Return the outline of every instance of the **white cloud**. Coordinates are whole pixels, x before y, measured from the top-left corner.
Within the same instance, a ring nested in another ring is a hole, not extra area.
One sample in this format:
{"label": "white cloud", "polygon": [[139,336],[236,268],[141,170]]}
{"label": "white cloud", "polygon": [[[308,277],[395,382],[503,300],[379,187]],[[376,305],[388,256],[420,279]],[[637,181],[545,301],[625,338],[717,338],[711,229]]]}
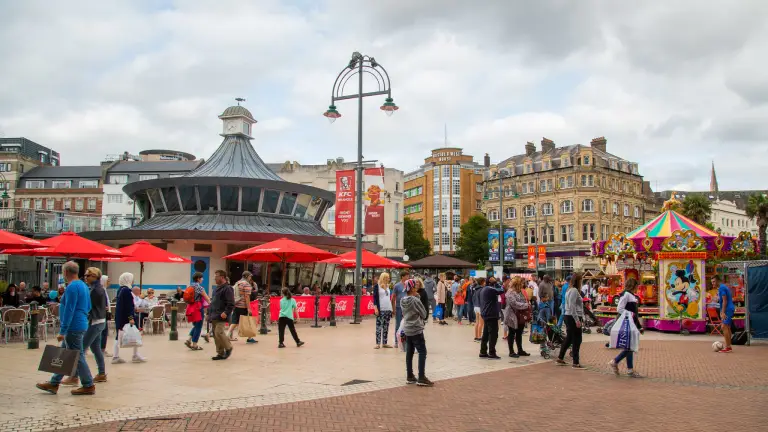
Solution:
{"label": "white cloud", "polygon": [[329,126],[323,116],[335,77],[355,50],[375,56],[389,71],[399,112],[389,119],[379,109],[384,97],[364,99],[364,157],[408,171],[418,166],[432,149],[443,144],[445,124],[450,145],[460,146],[480,160],[487,151],[495,162],[523,151],[524,143],[547,137],[559,144],[587,143],[595,136],[607,136],[609,151],[639,162],[642,175],[659,187],[707,188],[710,162],[715,160],[722,189],[767,187],[754,172],[764,166],[768,149],[768,83],[764,53],[768,45],[767,2],[744,0],[737,7],[717,1],[635,2],[632,8],[601,0],[566,2],[559,0],[525,1],[391,0],[384,2],[337,0],[318,2],[172,0],[168,2],[83,0],[66,2],[3,2],[0,8],[0,53],[5,65],[0,72],[0,128],[6,136],[24,136],[60,151],[66,164],[98,163],[105,154],[156,148],[176,148],[207,158],[220,142],[218,113],[240,96],[257,119],[254,144],[266,161],[297,160],[303,164],[322,163],[328,158],[357,156],[357,106],[354,100],[337,103],[343,118]]}

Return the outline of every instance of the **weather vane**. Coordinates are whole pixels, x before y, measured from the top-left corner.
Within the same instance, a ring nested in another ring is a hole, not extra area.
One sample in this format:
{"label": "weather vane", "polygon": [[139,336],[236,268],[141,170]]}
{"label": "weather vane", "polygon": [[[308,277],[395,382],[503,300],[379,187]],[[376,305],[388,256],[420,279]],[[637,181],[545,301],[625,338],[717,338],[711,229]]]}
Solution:
{"label": "weather vane", "polygon": [[246,101],[246,99],[238,97],[239,98],[235,98],[235,99],[238,103],[238,107],[240,104],[240,102],[242,102]]}

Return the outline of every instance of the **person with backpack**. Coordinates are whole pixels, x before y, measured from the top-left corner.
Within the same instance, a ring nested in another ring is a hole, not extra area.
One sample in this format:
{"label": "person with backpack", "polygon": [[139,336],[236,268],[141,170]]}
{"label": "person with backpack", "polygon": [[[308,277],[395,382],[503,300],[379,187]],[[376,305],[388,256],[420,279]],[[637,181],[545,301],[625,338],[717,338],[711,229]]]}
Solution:
{"label": "person with backpack", "polygon": [[210,299],[201,284],[203,277],[203,273],[197,272],[192,276],[193,284],[185,289],[183,293],[183,301],[187,304],[186,313],[187,321],[192,324],[192,328],[189,334],[189,337],[184,345],[195,352],[203,349],[198,344],[202,331],[204,312],[204,304],[210,304]]}

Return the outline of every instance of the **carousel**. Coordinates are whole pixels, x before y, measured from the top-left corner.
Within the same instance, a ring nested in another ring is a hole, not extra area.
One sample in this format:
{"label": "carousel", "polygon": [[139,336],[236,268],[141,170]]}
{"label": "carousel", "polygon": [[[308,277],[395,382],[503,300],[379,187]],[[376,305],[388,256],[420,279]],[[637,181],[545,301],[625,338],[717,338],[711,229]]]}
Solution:
{"label": "carousel", "polygon": [[605,241],[592,243],[592,254],[600,258],[605,284],[598,288],[600,305],[596,310],[596,315],[602,325],[616,317],[616,306],[627,279],[635,279],[638,283],[637,295],[640,303],[638,313],[644,321],[644,328],[685,333],[705,333],[711,324],[709,317],[717,318],[717,287],[710,287],[709,278],[715,274],[720,274],[732,290],[734,301],[742,306],[736,308],[734,322],[737,328],[743,328],[745,310],[743,306],[744,290],[742,285],[729,283],[732,279],[716,264],[722,260],[754,254],[758,248],[752,236],[745,232],[736,237],[726,237],[697,223],[672,209],[680,203],[673,198],[665,203],[661,214],[649,222],[629,233],[614,233]]}

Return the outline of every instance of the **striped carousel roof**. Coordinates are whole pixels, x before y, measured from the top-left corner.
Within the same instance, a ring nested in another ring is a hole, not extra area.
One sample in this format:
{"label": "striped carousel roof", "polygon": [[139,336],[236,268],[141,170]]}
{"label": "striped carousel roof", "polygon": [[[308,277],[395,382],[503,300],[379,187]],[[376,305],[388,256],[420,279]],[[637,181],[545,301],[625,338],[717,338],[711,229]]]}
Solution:
{"label": "striped carousel roof", "polygon": [[646,238],[646,231],[648,231],[648,236],[652,238],[665,238],[670,237],[673,232],[677,230],[693,230],[700,237],[705,239],[708,238],[718,237],[718,233],[705,227],[682,215],[672,210],[667,210],[646,224],[637,228],[628,234],[627,238],[634,240],[641,240]]}

